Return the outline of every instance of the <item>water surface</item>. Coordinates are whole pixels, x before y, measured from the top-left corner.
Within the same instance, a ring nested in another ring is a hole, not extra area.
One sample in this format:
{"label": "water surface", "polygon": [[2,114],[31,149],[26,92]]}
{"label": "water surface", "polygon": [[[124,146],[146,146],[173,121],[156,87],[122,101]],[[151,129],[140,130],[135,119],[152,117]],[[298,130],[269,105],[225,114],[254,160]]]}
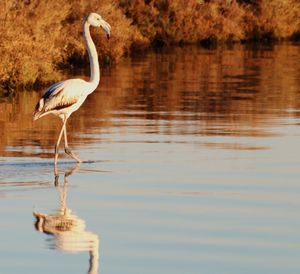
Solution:
{"label": "water surface", "polygon": [[41,92],[23,92],[12,98],[0,98],[0,210],[1,214],[0,237],[0,273],[173,273],[300,273],[300,219],[300,156],[299,152],[300,132],[300,45],[291,44],[253,48],[238,46],[231,49],[205,49],[194,47],[179,48],[162,52],[151,52],[125,60],[115,67],[103,70],[100,87],[87,100],[80,110],[72,115],[67,125],[70,145],[85,162],[78,166],[61,152],[59,160],[59,182],[55,187],[53,171],[53,149],[61,124],[58,118],[51,116],[45,117],[33,123],[30,117]]}

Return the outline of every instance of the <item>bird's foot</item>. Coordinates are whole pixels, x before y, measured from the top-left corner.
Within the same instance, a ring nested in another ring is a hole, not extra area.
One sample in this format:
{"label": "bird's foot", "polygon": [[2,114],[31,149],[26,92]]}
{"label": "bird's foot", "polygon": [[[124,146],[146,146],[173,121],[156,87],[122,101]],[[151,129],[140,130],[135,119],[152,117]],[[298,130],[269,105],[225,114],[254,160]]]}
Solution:
{"label": "bird's foot", "polygon": [[59,175],[55,175],[54,181],[54,185],[56,188],[59,184]]}
{"label": "bird's foot", "polygon": [[68,147],[65,148],[65,153],[72,157],[74,159],[79,163],[81,163],[82,162],[80,158],[74,154],[70,148]]}

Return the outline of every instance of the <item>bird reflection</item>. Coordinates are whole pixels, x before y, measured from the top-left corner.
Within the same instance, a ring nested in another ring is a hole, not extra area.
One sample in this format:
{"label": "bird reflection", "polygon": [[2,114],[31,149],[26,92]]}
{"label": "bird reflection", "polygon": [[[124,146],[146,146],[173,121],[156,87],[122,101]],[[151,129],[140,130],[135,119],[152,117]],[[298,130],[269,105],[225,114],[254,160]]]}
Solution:
{"label": "bird reflection", "polygon": [[94,274],[98,273],[99,261],[99,240],[98,235],[95,234],[86,230],[85,221],[81,219],[68,208],[66,204],[67,195],[68,177],[76,171],[80,167],[77,165],[64,173],[64,182],[62,186],[56,180],[56,186],[59,192],[60,198],[60,206],[58,210],[51,214],[46,214],[34,211],[33,214],[36,219],[35,226],[37,231],[53,236],[49,242],[49,248],[71,253],[88,251],[90,256],[89,261],[89,267],[88,274]]}

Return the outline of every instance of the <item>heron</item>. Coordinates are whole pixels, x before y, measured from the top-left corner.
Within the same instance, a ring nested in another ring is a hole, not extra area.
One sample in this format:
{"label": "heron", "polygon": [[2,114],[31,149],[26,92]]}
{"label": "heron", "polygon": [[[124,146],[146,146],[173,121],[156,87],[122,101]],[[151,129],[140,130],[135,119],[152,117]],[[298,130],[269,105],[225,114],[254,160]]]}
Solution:
{"label": "heron", "polygon": [[65,153],[70,156],[79,163],[82,162],[78,156],[71,150],[68,144],[66,124],[69,117],[75,111],[83,104],[88,95],[92,93],[97,87],[100,81],[100,71],[97,52],[95,45],[91,37],[90,30],[90,26],[102,28],[106,34],[106,35],[109,40],[111,27],[98,13],[90,13],[85,19],[83,25],[83,36],[88,54],[90,65],[90,78],[88,82],[82,79],[69,79],[55,83],[48,88],[36,105],[33,115],[33,119],[34,121],[48,114],[52,114],[62,119],[62,125],[55,147],[54,165],[56,170],[59,148],[62,137],[64,134],[64,139]]}

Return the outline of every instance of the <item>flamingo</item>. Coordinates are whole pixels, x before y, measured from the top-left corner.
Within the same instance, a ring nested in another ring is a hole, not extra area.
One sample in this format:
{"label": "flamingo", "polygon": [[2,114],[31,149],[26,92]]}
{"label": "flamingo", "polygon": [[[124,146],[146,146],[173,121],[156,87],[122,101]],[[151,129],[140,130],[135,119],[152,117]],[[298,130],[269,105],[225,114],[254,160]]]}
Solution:
{"label": "flamingo", "polygon": [[105,32],[109,40],[111,27],[98,13],[90,13],[85,19],[83,25],[83,36],[89,57],[90,65],[90,80],[86,81],[81,79],[70,79],[58,82],[50,86],[45,92],[37,104],[33,116],[34,121],[48,114],[53,114],[62,119],[62,125],[55,147],[54,163],[56,176],[57,176],[57,164],[59,147],[62,136],[64,133],[64,138],[65,152],[79,163],[82,162],[78,156],[73,153],[68,144],[66,125],[67,121],[71,114],[81,106],[89,94],[91,94],[97,87],[100,81],[100,70],[96,48],[90,34],[90,26],[97,27],[101,27]]}

